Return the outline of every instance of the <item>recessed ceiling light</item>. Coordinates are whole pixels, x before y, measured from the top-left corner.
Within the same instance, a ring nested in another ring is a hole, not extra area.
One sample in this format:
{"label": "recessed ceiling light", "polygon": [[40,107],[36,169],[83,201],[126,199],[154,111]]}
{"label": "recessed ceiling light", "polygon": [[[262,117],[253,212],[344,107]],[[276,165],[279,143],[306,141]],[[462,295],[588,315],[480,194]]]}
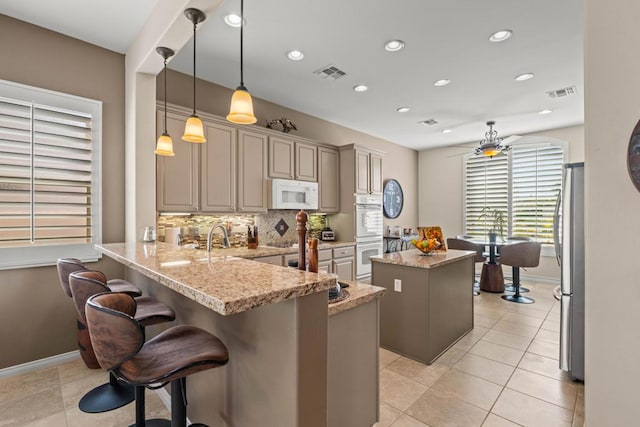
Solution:
{"label": "recessed ceiling light", "polygon": [[304,58],[304,55],[301,51],[297,50],[292,50],[287,53],[287,57],[291,60],[296,61],[300,60]]}
{"label": "recessed ceiling light", "polygon": [[446,129],[442,131],[443,134],[447,134],[452,132],[452,130],[450,129]]}
{"label": "recessed ceiling light", "polygon": [[410,108],[408,107],[399,107],[398,109],[397,107],[397,112],[402,113],[404,113],[410,111]]}
{"label": "recessed ceiling light", "polygon": [[508,30],[504,29],[506,30],[500,30],[490,35],[489,40],[493,42],[500,42],[506,40],[512,36],[512,30]]}
{"label": "recessed ceiling light", "polygon": [[390,52],[395,52],[401,50],[405,47],[405,43],[401,40],[390,40],[385,43],[385,50],[386,50]]}
{"label": "recessed ceiling light", "polygon": [[434,86],[439,87],[445,86],[449,84],[450,84],[451,81],[448,79],[440,79],[433,82]]}
{"label": "recessed ceiling light", "polygon": [[519,82],[528,80],[534,77],[534,74],[532,73],[526,73],[518,75],[514,78],[514,79]]}
{"label": "recessed ceiling light", "polygon": [[539,111],[538,114],[542,115],[546,115],[552,113],[552,110],[548,109],[546,109]]}
{"label": "recessed ceiling light", "polygon": [[368,87],[365,85],[357,85],[353,87],[353,90],[357,92],[364,92],[368,90]]}
{"label": "recessed ceiling light", "polygon": [[224,17],[224,22],[229,26],[236,28],[240,27],[242,20],[240,16],[233,13],[229,14]]}

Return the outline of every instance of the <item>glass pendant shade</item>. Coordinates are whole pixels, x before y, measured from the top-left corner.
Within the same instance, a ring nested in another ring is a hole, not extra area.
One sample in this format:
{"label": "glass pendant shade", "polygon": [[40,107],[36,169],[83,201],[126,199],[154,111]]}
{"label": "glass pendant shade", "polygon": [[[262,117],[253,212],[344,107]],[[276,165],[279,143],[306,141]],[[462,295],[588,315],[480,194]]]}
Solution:
{"label": "glass pendant shade", "polygon": [[482,153],[484,156],[491,157],[498,155],[501,151],[495,148],[488,148],[484,150],[483,149]]}
{"label": "glass pendant shade", "polygon": [[155,154],[165,156],[175,156],[173,149],[173,143],[171,138],[169,134],[163,133],[158,139],[155,151],[154,150]]}
{"label": "glass pendant shade", "polygon": [[189,117],[186,122],[184,135],[182,136],[182,140],[189,142],[196,143],[203,143],[207,141],[204,135],[204,131],[203,124],[201,120],[198,116],[194,114]]}
{"label": "glass pendant shade", "polygon": [[231,98],[230,111],[226,118],[229,122],[240,124],[251,124],[256,123],[257,119],[253,112],[253,107],[252,98],[249,92],[243,87],[238,87]]}

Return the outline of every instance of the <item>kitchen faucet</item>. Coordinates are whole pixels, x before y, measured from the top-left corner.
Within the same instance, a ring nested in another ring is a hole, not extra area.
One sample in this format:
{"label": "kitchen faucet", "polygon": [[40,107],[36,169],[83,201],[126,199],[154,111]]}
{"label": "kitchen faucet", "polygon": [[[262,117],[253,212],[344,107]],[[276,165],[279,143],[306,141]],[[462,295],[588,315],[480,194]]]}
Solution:
{"label": "kitchen faucet", "polygon": [[221,223],[214,225],[209,231],[207,239],[207,250],[209,253],[212,249],[212,235],[214,231],[216,228],[220,228],[222,230],[223,234],[223,248],[228,248],[230,247],[230,243],[228,237],[227,230],[222,223]]}

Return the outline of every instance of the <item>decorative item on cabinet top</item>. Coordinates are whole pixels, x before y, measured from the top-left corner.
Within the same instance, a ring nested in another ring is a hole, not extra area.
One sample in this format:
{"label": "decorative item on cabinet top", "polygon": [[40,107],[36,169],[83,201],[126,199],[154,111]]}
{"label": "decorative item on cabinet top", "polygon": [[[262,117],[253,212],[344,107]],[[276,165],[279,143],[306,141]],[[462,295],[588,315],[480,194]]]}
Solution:
{"label": "decorative item on cabinet top", "polygon": [[282,126],[282,132],[287,133],[288,133],[292,130],[296,130],[297,132],[297,128],[295,124],[288,119],[284,117],[283,118],[270,120],[266,122],[266,128],[269,129],[274,129],[274,126]]}

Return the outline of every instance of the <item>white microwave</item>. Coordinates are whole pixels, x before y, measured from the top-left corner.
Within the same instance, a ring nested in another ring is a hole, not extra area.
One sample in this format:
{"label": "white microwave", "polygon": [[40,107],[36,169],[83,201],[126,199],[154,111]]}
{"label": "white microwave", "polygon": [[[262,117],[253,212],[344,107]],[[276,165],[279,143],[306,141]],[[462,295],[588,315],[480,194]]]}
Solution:
{"label": "white microwave", "polygon": [[273,179],[270,186],[269,205],[269,209],[291,209],[318,210],[318,182],[301,181],[282,179]]}

